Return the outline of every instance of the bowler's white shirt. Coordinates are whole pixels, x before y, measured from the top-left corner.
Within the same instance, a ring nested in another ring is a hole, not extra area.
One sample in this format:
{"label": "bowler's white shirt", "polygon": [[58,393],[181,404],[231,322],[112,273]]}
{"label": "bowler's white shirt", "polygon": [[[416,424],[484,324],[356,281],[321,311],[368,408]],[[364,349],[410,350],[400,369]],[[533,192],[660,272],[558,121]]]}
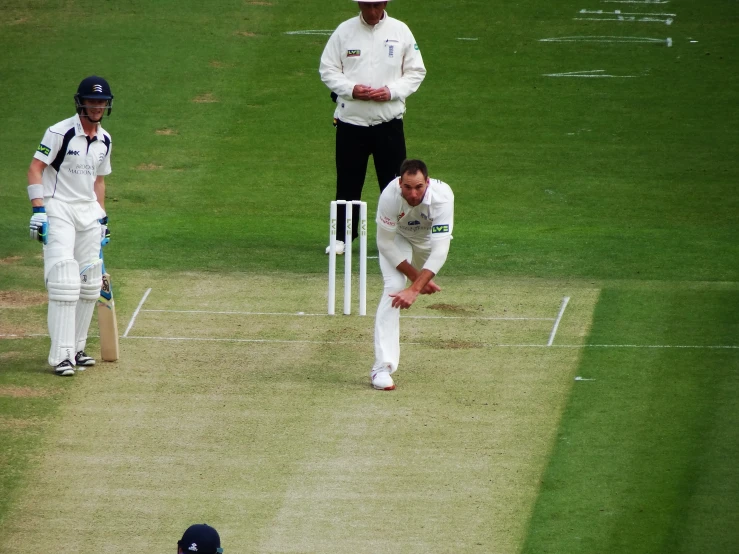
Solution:
{"label": "bowler's white shirt", "polygon": [[[83,128],[78,114],[48,128],[34,157],[48,165],[43,172],[42,182],[45,198],[52,198],[71,203],[98,200],[93,187],[97,176],[104,176],[111,173],[110,157],[112,146],[110,135],[98,124],[96,138],[90,142]],[[73,136],[65,148],[64,158],[58,169],[52,166],[64,142],[64,137],[67,132],[72,132]]]}
{"label": "bowler's white shirt", "polygon": [[[425,76],[426,71],[420,51],[413,35],[406,24],[391,17],[385,12],[383,19],[373,26],[367,25],[360,15],[340,24],[328,40],[321,58],[319,72],[325,85],[338,95],[335,117],[344,122],[360,126],[371,126],[402,117],[405,112],[405,99],[418,89]],[[353,88],[357,84],[380,88],[387,86],[391,93],[391,100],[386,102],[356,100],[352,98]]]}
{"label": "bowler's white shirt", "polygon": [[454,195],[449,185],[442,181],[431,178],[423,199],[418,206],[413,207],[408,204],[401,194],[400,176],[389,183],[380,196],[376,220],[377,225],[390,231],[394,231],[407,239],[413,245],[429,247],[429,241],[451,240],[454,220]]}

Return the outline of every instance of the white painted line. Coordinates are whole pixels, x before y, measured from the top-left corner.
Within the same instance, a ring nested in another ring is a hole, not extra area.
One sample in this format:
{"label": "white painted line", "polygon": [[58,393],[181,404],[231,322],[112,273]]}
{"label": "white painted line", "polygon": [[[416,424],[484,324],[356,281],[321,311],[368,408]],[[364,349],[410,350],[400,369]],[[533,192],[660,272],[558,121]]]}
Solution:
{"label": "white painted line", "polygon": [[[155,313],[170,313],[193,314],[218,315],[234,315],[257,316],[289,316],[312,317],[327,317],[328,313],[282,312],[258,312],[236,311],[216,311],[194,310],[175,310],[153,309],[143,309],[142,312]],[[515,317],[489,317],[467,316],[437,316],[429,315],[423,316],[401,315],[400,317],[404,319],[452,319],[475,320],[480,320],[521,321],[554,321],[555,318]]]}
{"label": "white painted line", "polygon": [[642,37],[599,36],[567,36],[565,37],[556,37],[539,39],[539,42],[592,42],[615,43],[663,43],[671,46],[672,41],[669,36],[665,39]]}
{"label": "white painted line", "polygon": [[591,378],[584,378],[580,376],[576,376],[574,380],[577,381],[595,381],[595,379]]}
{"label": "white painted line", "polygon": [[[556,345],[552,344],[551,348],[572,349],[598,348],[657,349],[739,350],[739,345],[647,345],[625,344],[584,344]],[[125,339],[157,340],[162,341],[196,341],[219,342],[244,342],[267,343],[271,342],[282,343],[306,343],[329,344],[370,344],[370,341],[363,342],[335,341],[276,340],[258,339],[212,338],[184,337],[129,336]],[[480,347],[493,348],[550,348],[550,346],[542,344],[503,344],[479,343]],[[0,334],[0,338],[13,339],[48,337],[48,334],[27,334],[23,335],[11,334]],[[428,348],[429,343],[405,342],[402,344],[420,345]]]}
{"label": "white painted line", "polygon": [[299,30],[297,31],[292,31],[284,32],[284,34],[289,35],[326,35],[330,36],[335,31],[331,30]]}
{"label": "white painted line", "polygon": [[152,289],[147,289],[135,311],[122,337],[125,338],[127,337],[129,332],[133,326],[136,318],[143,305],[146,300]]}
{"label": "white painted line", "polygon": [[456,41],[457,40],[466,41],[476,41],[479,39],[477,38],[457,37]]}
{"label": "white painted line", "polygon": [[590,70],[588,71],[581,71],[562,73],[542,74],[542,76],[553,77],[580,78],[634,78],[638,76],[630,75],[618,75],[604,74],[605,70]]}
{"label": "white painted line", "polygon": [[634,16],[619,16],[614,18],[580,18],[576,17],[572,20],[581,21],[609,21],[632,22],[654,22],[663,23],[669,26],[675,21],[671,18],[666,18],[666,19],[646,17],[638,18]]}
{"label": "white painted line", "polygon": [[557,330],[562,318],[567,305],[571,297],[564,297],[562,301],[560,309],[557,317],[549,337],[549,342],[548,340],[547,346],[552,346]]}
{"label": "white painted line", "polygon": [[602,2],[607,3],[615,3],[636,4],[667,4],[671,0],[601,0]]}
{"label": "white painted line", "polygon": [[593,10],[581,9],[578,13],[585,14],[604,14],[609,15],[632,16],[660,16],[675,17],[678,15],[673,13],[663,13],[629,12],[621,12],[621,10],[615,10],[612,12],[601,10]]}
{"label": "white painted line", "polygon": [[[205,342],[225,342],[248,343],[263,343],[267,344],[276,343],[281,344],[285,343],[290,344],[335,344],[339,345],[344,344],[372,344],[372,341],[349,341],[291,340],[269,339],[247,339],[225,338],[210,338],[188,337],[167,337],[145,336],[128,336],[127,339],[153,340],[160,341],[182,341]],[[401,344],[410,345],[418,345],[423,343],[409,342],[404,342]]]}

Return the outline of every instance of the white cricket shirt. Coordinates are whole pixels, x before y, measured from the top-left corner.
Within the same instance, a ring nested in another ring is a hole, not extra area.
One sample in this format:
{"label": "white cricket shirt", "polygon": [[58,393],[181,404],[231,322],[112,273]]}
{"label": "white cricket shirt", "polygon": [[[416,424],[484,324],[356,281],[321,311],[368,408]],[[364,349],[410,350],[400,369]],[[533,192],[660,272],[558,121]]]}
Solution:
{"label": "white cricket shirt", "polygon": [[[420,51],[413,35],[406,24],[391,17],[385,12],[383,19],[373,26],[366,24],[360,15],[340,24],[328,40],[321,58],[319,72],[325,85],[338,95],[335,117],[344,122],[360,126],[371,126],[402,117],[405,112],[405,99],[418,89],[425,76],[426,71]],[[379,88],[387,86],[391,93],[391,100],[386,102],[356,100],[352,98],[353,87],[358,84]]]}
{"label": "white cricket shirt", "polygon": [[454,195],[449,185],[442,181],[431,178],[423,199],[418,206],[411,207],[401,195],[400,176],[389,183],[380,196],[376,220],[377,225],[400,234],[413,244],[420,246],[428,246],[429,241],[451,239],[454,220]]}
{"label": "white cricket shirt", "polygon": [[112,144],[110,135],[99,125],[95,139],[88,139],[83,129],[79,115],[75,116],[58,123],[48,129],[33,157],[47,164],[42,177],[45,198],[53,198],[69,203],[98,200],[93,187],[97,175],[104,176],[111,173],[110,156]]}

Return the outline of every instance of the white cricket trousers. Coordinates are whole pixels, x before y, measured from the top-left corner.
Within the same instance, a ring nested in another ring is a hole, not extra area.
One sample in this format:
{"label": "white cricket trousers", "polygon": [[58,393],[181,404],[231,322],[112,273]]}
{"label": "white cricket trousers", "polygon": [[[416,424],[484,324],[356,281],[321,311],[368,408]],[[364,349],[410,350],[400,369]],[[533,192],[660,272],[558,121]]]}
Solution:
{"label": "white cricket trousers", "polygon": [[51,343],[48,362],[54,367],[66,358],[73,363],[76,352],[84,350],[90,323],[102,282],[102,276],[100,254],[101,226],[98,220],[106,214],[97,202],[66,203],[52,198],[45,198],[45,206],[49,222],[47,243],[44,247],[44,277],[49,296],[48,323]]}
{"label": "white cricket trousers", "polygon": [[[378,305],[375,321],[374,343],[375,351],[375,360],[372,371],[386,368],[391,373],[396,372],[400,359],[399,322],[401,309],[392,307],[392,299],[389,295],[399,292],[406,288],[407,280],[406,276],[401,272],[386,258],[380,253],[379,260],[384,283],[384,289]],[[421,269],[430,255],[430,244],[426,243],[423,247],[413,245],[403,236],[396,234],[395,243],[407,261],[417,269]]]}

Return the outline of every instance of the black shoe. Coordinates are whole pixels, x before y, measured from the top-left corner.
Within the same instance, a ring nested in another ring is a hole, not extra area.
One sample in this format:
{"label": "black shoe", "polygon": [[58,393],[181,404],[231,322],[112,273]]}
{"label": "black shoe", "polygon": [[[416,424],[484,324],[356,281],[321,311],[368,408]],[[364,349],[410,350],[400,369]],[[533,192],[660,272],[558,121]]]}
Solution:
{"label": "black shoe", "polygon": [[76,373],[73,365],[70,361],[65,359],[55,367],[55,371],[56,375],[63,376],[72,376]]}

